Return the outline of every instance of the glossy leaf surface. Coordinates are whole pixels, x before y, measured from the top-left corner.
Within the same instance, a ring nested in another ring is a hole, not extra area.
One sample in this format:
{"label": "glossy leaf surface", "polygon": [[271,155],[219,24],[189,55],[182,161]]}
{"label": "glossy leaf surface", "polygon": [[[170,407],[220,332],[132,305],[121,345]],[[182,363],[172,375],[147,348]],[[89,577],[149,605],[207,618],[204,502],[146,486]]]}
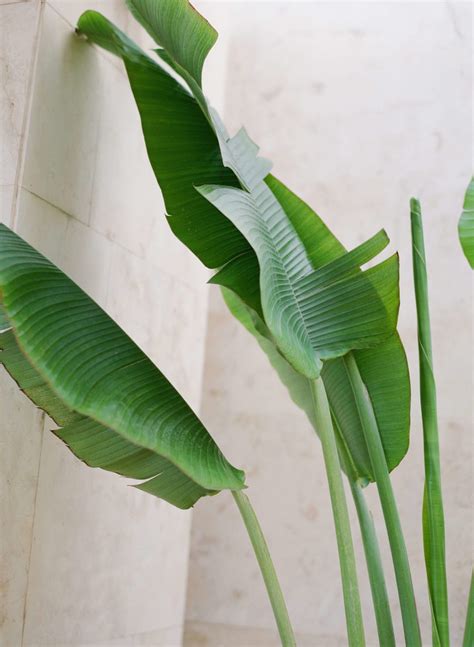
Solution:
{"label": "glossy leaf surface", "polygon": [[61,428],[54,432],[86,463],[138,479],[153,479],[138,486],[181,507],[189,507],[201,496],[223,489],[242,489],[245,475],[228,463],[209,434],[187,404],[165,377],[127,335],[76,285],[56,267],[5,226],[0,225],[0,290],[4,315],[0,360],[30,399],[49,414]]}

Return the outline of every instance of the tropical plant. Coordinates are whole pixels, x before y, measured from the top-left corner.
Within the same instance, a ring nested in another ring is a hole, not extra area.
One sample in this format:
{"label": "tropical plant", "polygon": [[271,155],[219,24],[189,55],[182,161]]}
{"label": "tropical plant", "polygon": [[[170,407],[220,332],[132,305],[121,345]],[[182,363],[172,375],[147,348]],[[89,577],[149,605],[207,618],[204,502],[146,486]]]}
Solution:
{"label": "tropical plant", "polygon": [[361,486],[376,480],[380,494],[393,556],[407,643],[419,645],[420,637],[407,554],[388,473],[401,461],[408,447],[410,393],[405,353],[395,330],[398,310],[398,257],[393,257],[362,273],[360,269],[389,243],[384,231],[349,253],[306,204],[269,173],[270,164],[258,156],[258,149],[243,129],[230,139],[220,119],[204,97],[201,82],[203,63],[218,34],[185,0],[135,0],[127,3],[132,13],[156,41],[158,59],[149,56],[101,14],[89,10],[79,19],[78,33],[123,59],[141,119],[148,155],[164,197],[170,228],[207,266],[218,270],[210,282],[227,288],[226,298],[233,311],[253,324],[247,328],[255,331],[298,404],[306,410],[322,441],[336,526],[350,644],[362,644],[364,639],[352,542],[340,470],[341,465],[349,478],[361,521],[380,636],[386,645],[395,644],[381,565]]}
{"label": "tropical plant", "polygon": [[232,491],[255,550],[275,613],[283,644],[294,645],[294,639],[285,604],[263,535],[248,498],[242,491],[245,487],[245,473],[230,465],[196,415],[166,378],[137,346],[102,309],[60,270],[4,225],[0,225],[0,362],[30,399],[51,417],[58,427],[54,432],[80,460],[92,467],[98,467],[140,481],[135,487],[183,509],[191,508],[201,497],[215,495],[225,488]]}
{"label": "tropical plant", "polygon": [[[365,642],[353,544],[343,480],[347,478],[359,519],[380,642],[385,647],[395,647],[393,624],[377,537],[363,488],[375,482],[386,525],[399,596],[406,645],[422,646],[407,552],[390,477],[409,449],[410,385],[405,352],[396,329],[399,304],[397,255],[362,269],[380,255],[390,242],[384,230],[348,252],[313,210],[270,173],[271,163],[258,156],[258,148],[243,128],[231,138],[204,94],[201,81],[204,62],[218,34],[187,0],[126,0],[129,9],[159,47],[149,56],[99,12],[86,11],[79,20],[77,33],[122,58],[139,112],[149,158],[164,197],[168,222],[175,235],[208,267],[216,271],[209,283],[220,286],[226,305],[264,351],[295,404],[305,412],[322,445],[338,546],[349,645],[362,646]],[[296,644],[287,610],[261,529],[246,494],[244,473],[230,465],[198,418],[169,382],[124,332],[81,290],[57,268],[5,226],[0,227],[0,361],[30,399],[51,416],[59,428],[53,431],[84,463],[142,481],[135,487],[187,509],[203,497],[230,489],[242,515],[264,577],[283,645]],[[449,646],[448,599],[435,383],[433,374],[426,263],[419,202],[411,200],[413,264],[417,307],[425,465],[425,485],[422,523],[434,646]],[[469,186],[459,226],[460,241],[472,267],[474,179]],[[471,588],[463,647],[472,647],[474,636],[474,594]]]}

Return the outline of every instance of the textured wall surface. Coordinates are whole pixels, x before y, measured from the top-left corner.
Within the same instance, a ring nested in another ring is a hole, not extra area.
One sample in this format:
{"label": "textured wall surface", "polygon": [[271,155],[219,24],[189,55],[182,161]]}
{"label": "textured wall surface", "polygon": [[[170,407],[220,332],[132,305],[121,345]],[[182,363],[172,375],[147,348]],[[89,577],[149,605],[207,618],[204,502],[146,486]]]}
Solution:
{"label": "textured wall surface", "polygon": [[[286,3],[223,4],[222,13],[230,17],[232,27],[228,63],[225,121],[235,130],[244,123],[264,154],[274,161],[274,172],[317,210],[346,245],[352,247],[385,226],[401,256],[402,274],[401,332],[409,355],[413,388],[413,421],[410,453],[393,476],[412,566],[425,644],[430,643],[429,614],[423,561],[420,518],[423,476],[421,427],[418,403],[416,332],[412,283],[408,199],[413,195],[420,197],[424,211],[429,265],[435,360],[438,382],[453,644],[460,645],[472,551],[472,465],[469,458],[472,445],[472,275],[460,251],[455,228],[472,167],[471,5],[464,3],[322,3]],[[321,450],[301,412],[296,411],[252,338],[229,317],[217,294],[212,293],[207,342],[203,415],[229,456],[248,471],[249,492],[267,534],[301,644],[323,647],[346,644],[337,554]],[[220,494],[218,507],[201,501],[194,512],[187,615],[187,645],[275,645],[272,616],[252,553],[231,498]],[[373,487],[369,491],[384,552],[399,644],[403,644],[396,591],[376,494]],[[363,557],[358,549],[368,645],[377,642]],[[356,524],[355,541],[360,543]]]}
{"label": "textured wall surface", "polygon": [[[345,644],[345,628],[335,540],[321,450],[303,415],[295,409],[251,337],[227,314],[216,289],[207,303],[206,273],[172,237],[163,219],[163,205],[145,154],[138,118],[120,62],[72,36],[72,27],[83,9],[98,8],[145,44],[143,34],[127,16],[120,0],[0,0],[0,218],[62,267],[107,310],[160,366],[197,410],[203,393],[203,418],[232,462],[247,469],[250,495],[266,532],[301,644],[322,647]],[[472,276],[460,252],[455,229],[472,163],[471,7],[468,3],[332,2],[236,2],[201,0],[194,3],[222,33],[206,72],[206,91],[233,131],[243,123],[275,165],[275,173],[315,208],[347,246],[354,246],[384,225],[402,257],[401,331],[409,354],[414,390],[411,453],[393,475],[413,570],[425,642],[429,642],[429,621],[420,527],[423,473],[421,428],[418,410],[416,340],[407,201],[414,194],[422,200],[430,265],[433,331],[438,382],[453,644],[460,644],[472,549],[472,466],[466,458],[471,448],[472,416]],[[49,432],[50,425],[0,370],[0,645],[8,647],[181,645],[184,614],[187,618],[185,641],[188,646],[267,647],[277,643],[272,616],[255,559],[233,501],[227,493],[198,503],[194,513],[188,579],[188,552],[191,515],[127,487],[123,479],[83,467]],[[400,644],[402,640],[396,591],[376,493],[368,491],[381,539]],[[368,644],[376,644],[375,624],[358,532],[355,525]]]}
{"label": "textured wall surface", "polygon": [[[137,113],[121,63],[74,36],[72,27],[83,9],[96,7],[143,41],[143,36],[118,0],[83,2],[31,0],[0,5],[0,163],[1,218],[55,262],[99,302],[158,364],[195,408],[199,408],[207,310],[206,273],[170,234],[163,217],[164,205],[146,156]],[[4,647],[39,645],[179,645],[184,615],[191,514],[127,487],[126,479],[84,467],[49,431],[53,422],[44,418],[2,370],[0,377],[0,644]]]}

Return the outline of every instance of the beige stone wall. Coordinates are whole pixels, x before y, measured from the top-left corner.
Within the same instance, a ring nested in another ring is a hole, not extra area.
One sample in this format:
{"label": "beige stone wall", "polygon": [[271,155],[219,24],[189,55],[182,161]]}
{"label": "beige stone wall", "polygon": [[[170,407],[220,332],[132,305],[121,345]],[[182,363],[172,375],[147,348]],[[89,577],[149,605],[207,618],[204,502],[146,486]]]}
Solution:
{"label": "beige stone wall", "polygon": [[[110,313],[166,373],[195,409],[199,409],[207,309],[206,273],[173,237],[163,218],[164,206],[146,155],[136,109],[121,63],[73,36],[73,26],[84,8],[97,8],[144,42],[144,38],[118,0],[74,2],[28,0],[0,5],[0,176],[1,218],[62,268]],[[49,431],[52,426],[19,391],[2,369],[0,378],[0,644],[4,647],[67,645],[179,645],[183,626],[191,514],[128,487],[125,479],[83,466]]]}
{"label": "beige stone wall", "polygon": [[[413,194],[421,199],[424,211],[429,264],[435,361],[438,384],[453,646],[461,643],[472,551],[472,275],[460,251],[455,227],[472,167],[471,5],[464,3],[331,2],[297,3],[227,3],[221,10],[231,16],[225,119],[235,129],[243,124],[275,165],[274,172],[315,208],[347,246],[353,246],[385,226],[392,240],[392,248],[400,251],[402,271],[400,328],[409,355],[413,387],[413,420],[410,452],[393,477],[411,560],[425,644],[430,644],[429,614],[424,571],[420,520],[423,477],[422,446],[417,383],[416,327],[412,285],[408,201]],[[266,531],[301,644],[322,647],[346,644],[341,590],[331,511],[320,447],[301,412],[296,411],[251,337],[230,318],[216,292],[211,298],[204,380],[203,417],[230,457],[247,470],[250,495]],[[253,555],[231,497],[220,494],[218,504],[203,500],[194,512],[187,613],[187,645],[277,645],[271,613]],[[403,644],[396,588],[374,487],[369,491],[384,554],[399,645]],[[358,549],[368,645],[378,644],[363,557]],[[356,524],[354,538],[360,543]]]}
{"label": "beige stone wall", "polygon": [[[203,397],[203,418],[231,460],[248,471],[249,493],[265,528],[301,644],[322,647],[345,644],[345,629],[331,512],[320,448],[302,414],[294,408],[254,342],[227,314],[216,290],[207,304],[206,272],[171,235],[163,219],[163,205],[144,151],[137,115],[120,62],[73,37],[71,29],[82,10],[97,7],[143,43],[147,40],[127,15],[120,0],[12,0],[0,3],[0,218],[55,261],[100,303],[162,368],[197,410]],[[384,225],[402,257],[401,331],[410,357],[414,390],[411,451],[394,478],[415,579],[425,642],[429,642],[429,617],[421,543],[422,449],[416,382],[417,360],[409,243],[408,201],[411,194],[420,197],[425,211],[431,276],[432,317],[438,383],[450,581],[453,644],[460,644],[472,548],[471,466],[472,392],[471,274],[461,256],[455,228],[472,162],[470,50],[472,8],[468,3],[328,2],[236,2],[202,0],[194,3],[222,33],[206,74],[206,90],[233,130],[243,123],[275,165],[275,172],[315,207],[348,247],[358,243]],[[191,515],[127,487],[120,477],[85,468],[48,432],[51,425],[0,372],[0,643],[2,647],[180,645],[186,614],[186,645],[265,646],[276,644],[273,619],[250,545],[229,494],[199,502],[194,512],[189,579],[188,552]],[[402,645],[397,597],[377,499],[372,487],[369,493],[381,537],[399,638]],[[369,646],[377,643],[369,590],[359,546],[360,577]]]}

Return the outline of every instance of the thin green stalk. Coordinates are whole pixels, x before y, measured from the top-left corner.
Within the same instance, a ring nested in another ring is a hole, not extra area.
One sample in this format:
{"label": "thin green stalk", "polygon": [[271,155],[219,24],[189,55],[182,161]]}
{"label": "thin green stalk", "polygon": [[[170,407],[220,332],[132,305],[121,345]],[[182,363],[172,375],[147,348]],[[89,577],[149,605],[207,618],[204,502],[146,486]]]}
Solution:
{"label": "thin green stalk", "polygon": [[423,426],[425,477],[423,505],[423,532],[425,560],[431,608],[433,644],[440,647],[448,647],[449,643],[448,593],[447,586],[445,546],[445,528],[442,495],[436,395],[436,388],[433,369],[427,274],[423,230],[420,206],[417,200],[411,199],[411,220],[413,268],[417,313],[421,406]]}
{"label": "thin green stalk", "polygon": [[247,496],[241,491],[231,491],[240,512],[247,530],[258,561],[273,610],[283,647],[294,647],[296,643],[284,598],[279,583],[275,569],[261,528],[255,513]]}
{"label": "thin green stalk", "polygon": [[471,581],[469,594],[468,599],[468,603],[465,628],[463,640],[463,647],[474,647],[474,571],[471,576]]}
{"label": "thin green stalk", "polygon": [[355,558],[349,518],[336,442],[328,400],[322,379],[319,378],[311,382],[311,389],[314,406],[316,423],[322,445],[328,481],[335,526],[341,573],[348,637],[350,647],[360,647],[365,645],[365,640],[361,608]]}
{"label": "thin green stalk", "polygon": [[410,647],[421,647],[421,639],[413,587],[409,565],[407,552],[383,447],[379,433],[377,423],[369,395],[361,377],[354,357],[349,353],[344,359],[352,386],[372,467],[377,485],[391,549],[400,602],[406,645]]}
{"label": "thin green stalk", "polygon": [[384,647],[396,647],[393,625],[380,552],[373,519],[360,484],[352,479],[350,483],[361,531],[374,608],[380,645]]}

